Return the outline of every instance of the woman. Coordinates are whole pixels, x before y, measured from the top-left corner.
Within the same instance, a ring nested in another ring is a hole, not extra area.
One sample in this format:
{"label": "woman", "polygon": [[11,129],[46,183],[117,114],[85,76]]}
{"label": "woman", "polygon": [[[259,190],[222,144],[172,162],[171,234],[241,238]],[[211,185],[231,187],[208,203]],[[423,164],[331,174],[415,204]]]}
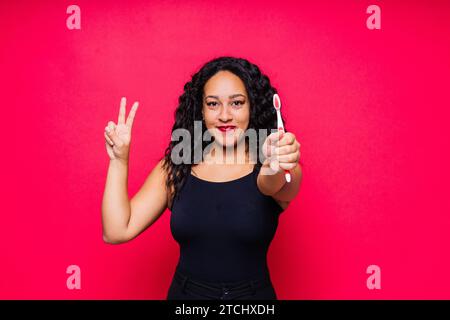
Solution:
{"label": "woman", "polygon": [[[180,96],[172,133],[172,140],[166,150],[165,155],[154,168],[141,188],[129,202],[127,194],[128,159],[132,124],[139,105],[135,102],[125,122],[125,98],[121,100],[118,125],[110,121],[105,129],[106,148],[110,161],[102,206],[103,237],[106,243],[122,243],[133,239],[156,221],[168,207],[171,211],[170,225],[173,236],[180,246],[180,258],[166,299],[277,299],[270,277],[266,261],[267,251],[277,228],[279,215],[298,193],[301,180],[300,153],[300,145],[292,133],[278,133],[276,115],[272,103],[272,98],[276,91],[257,66],[244,59],[229,57],[220,57],[205,64],[184,87],[184,93]],[[183,139],[183,152],[179,153],[180,142],[173,138],[180,131],[189,134],[194,139]],[[256,133],[256,143],[251,144],[250,137],[244,134],[252,130]],[[285,179],[284,170],[289,170],[292,178],[288,184]],[[203,151],[200,158],[196,155],[200,146]],[[194,134],[200,123],[201,135]]]}

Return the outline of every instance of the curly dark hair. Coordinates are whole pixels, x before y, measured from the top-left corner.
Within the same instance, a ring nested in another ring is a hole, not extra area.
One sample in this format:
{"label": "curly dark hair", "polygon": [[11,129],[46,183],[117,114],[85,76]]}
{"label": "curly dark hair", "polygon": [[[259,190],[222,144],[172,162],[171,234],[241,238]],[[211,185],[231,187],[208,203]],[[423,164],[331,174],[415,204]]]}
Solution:
{"label": "curly dark hair", "polygon": [[[260,129],[266,129],[268,134],[277,128],[277,120],[276,113],[273,106],[273,95],[278,92],[271,84],[269,79],[266,75],[262,74],[258,66],[245,59],[227,56],[223,56],[214,59],[204,64],[198,72],[193,75],[191,80],[184,85],[184,92],[178,99],[179,104],[174,114],[175,122],[171,131],[182,128],[188,130],[192,137],[194,137],[194,121],[202,121],[202,133],[201,137],[191,141],[191,154],[189,163],[174,164],[171,159],[171,154],[172,150],[179,141],[171,141],[165,151],[164,155],[160,160],[164,159],[162,166],[167,173],[166,187],[170,190],[173,190],[172,199],[172,204],[184,184],[186,176],[188,175],[194,162],[194,152],[196,148],[200,148],[204,149],[211,142],[203,141],[202,137],[207,129],[203,120],[202,120],[203,94],[204,85],[210,78],[218,72],[224,70],[229,71],[236,75],[243,81],[249,97],[250,107],[250,116],[248,129],[252,128],[259,132]],[[257,133],[257,152],[258,156],[263,142]],[[255,165],[259,169],[263,164],[258,160]],[[282,122],[286,123],[284,117]]]}

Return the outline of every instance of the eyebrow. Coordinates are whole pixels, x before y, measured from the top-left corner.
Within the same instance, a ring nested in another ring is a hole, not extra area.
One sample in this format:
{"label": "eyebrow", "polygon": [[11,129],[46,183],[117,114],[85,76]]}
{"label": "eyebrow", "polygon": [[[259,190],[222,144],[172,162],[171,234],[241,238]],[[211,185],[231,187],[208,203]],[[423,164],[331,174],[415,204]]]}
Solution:
{"label": "eyebrow", "polygon": [[[236,97],[241,96],[245,98],[246,98],[246,96],[242,94],[232,94],[234,95],[230,95],[229,98],[232,99]],[[205,99],[208,98],[214,98],[219,100],[219,96],[218,96],[209,95],[205,97]]]}

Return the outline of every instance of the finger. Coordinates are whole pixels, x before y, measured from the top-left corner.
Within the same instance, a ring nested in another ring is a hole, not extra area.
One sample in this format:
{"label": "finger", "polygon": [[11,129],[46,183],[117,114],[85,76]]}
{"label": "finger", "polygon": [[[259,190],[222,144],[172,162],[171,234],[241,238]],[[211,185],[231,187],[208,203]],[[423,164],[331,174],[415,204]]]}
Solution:
{"label": "finger", "polygon": [[107,136],[111,139],[115,146],[119,147],[122,146],[122,142],[115,132],[116,131],[112,131],[108,126],[108,130],[106,130],[106,132]]}
{"label": "finger", "polygon": [[294,153],[298,150],[296,144],[292,144],[294,145],[286,145],[279,147],[275,147],[274,154],[279,155],[283,155],[287,154]]}
{"label": "finger", "polygon": [[280,165],[278,160],[274,159],[270,161],[270,168],[274,171],[276,172],[279,171]]}
{"label": "finger", "polygon": [[104,132],[104,135],[106,140],[108,144],[112,146],[114,145],[113,141],[109,138],[106,132]]}
{"label": "finger", "polygon": [[277,131],[272,133],[267,137],[267,142],[268,140],[269,144],[273,145],[277,144],[275,143],[280,140],[284,134],[285,133],[281,131]]}
{"label": "finger", "polygon": [[261,175],[273,175],[277,173],[277,170],[272,170],[269,165],[269,167],[261,167],[260,172]]}
{"label": "finger", "polygon": [[126,125],[130,128],[132,128],[133,123],[135,116],[137,110],[139,105],[139,102],[136,101],[133,105],[126,121]]}
{"label": "finger", "polygon": [[279,147],[286,145],[289,145],[294,144],[295,140],[295,136],[291,133],[290,132],[286,132],[282,138],[278,141],[276,145]]}
{"label": "finger", "polygon": [[299,153],[289,153],[291,154],[283,155],[279,155],[275,158],[280,162],[285,163],[293,163],[298,161],[299,159]]}
{"label": "finger", "polygon": [[122,97],[120,103],[120,107],[118,120],[118,124],[123,124],[125,123],[126,105],[126,97]]}
{"label": "finger", "polygon": [[267,143],[266,142],[265,147],[266,154],[268,158],[272,156],[272,155],[276,153],[275,152],[276,147],[275,146],[270,144],[271,143]]}
{"label": "finger", "polygon": [[108,124],[105,128],[105,133],[108,133],[106,134],[111,135],[114,131],[114,126],[112,122],[110,122],[112,121],[108,122]]}
{"label": "finger", "polygon": [[109,121],[107,125],[107,128],[109,128],[109,130],[113,132],[114,131],[115,131],[116,126],[114,122],[113,121]]}
{"label": "finger", "polygon": [[115,122],[110,121],[109,123],[108,121],[108,125],[105,131],[107,132],[108,136],[111,136],[114,132],[115,134],[116,126],[114,123]]}
{"label": "finger", "polygon": [[298,164],[299,163],[286,163],[280,162],[279,165],[281,169],[286,170],[291,170],[295,168]]}

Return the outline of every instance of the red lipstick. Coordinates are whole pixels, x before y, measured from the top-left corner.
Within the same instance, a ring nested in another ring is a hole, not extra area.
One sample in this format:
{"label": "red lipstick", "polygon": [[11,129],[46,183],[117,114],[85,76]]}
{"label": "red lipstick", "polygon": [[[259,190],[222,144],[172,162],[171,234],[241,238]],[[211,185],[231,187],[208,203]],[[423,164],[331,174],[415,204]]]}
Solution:
{"label": "red lipstick", "polygon": [[237,126],[218,126],[220,127],[216,127],[223,132],[229,131],[234,129]]}

